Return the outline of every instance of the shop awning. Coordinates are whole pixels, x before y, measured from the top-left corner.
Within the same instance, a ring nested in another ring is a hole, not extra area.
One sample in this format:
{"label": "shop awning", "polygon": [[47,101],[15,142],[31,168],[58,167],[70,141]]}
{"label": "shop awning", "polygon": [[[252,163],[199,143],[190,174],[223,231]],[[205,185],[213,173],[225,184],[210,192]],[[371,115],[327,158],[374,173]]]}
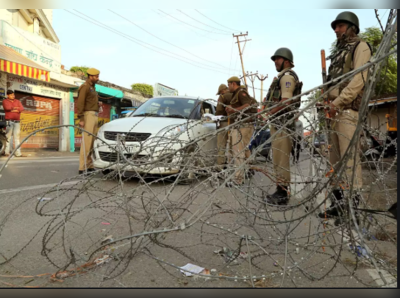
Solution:
{"label": "shop awning", "polygon": [[44,68],[38,64],[27,58],[19,53],[8,47],[0,44],[0,70],[6,72],[26,77],[33,79],[45,81],[50,83],[50,71]]}
{"label": "shop awning", "polygon": [[118,98],[122,99],[124,95],[122,91],[120,90],[110,88],[96,84],[95,87],[96,90],[99,94],[100,98],[105,97],[114,98]]}
{"label": "shop awning", "polygon": [[395,102],[397,101],[397,97],[392,97],[388,98],[385,98],[377,100],[371,101],[370,100],[369,106],[375,106],[384,104],[388,103]]}

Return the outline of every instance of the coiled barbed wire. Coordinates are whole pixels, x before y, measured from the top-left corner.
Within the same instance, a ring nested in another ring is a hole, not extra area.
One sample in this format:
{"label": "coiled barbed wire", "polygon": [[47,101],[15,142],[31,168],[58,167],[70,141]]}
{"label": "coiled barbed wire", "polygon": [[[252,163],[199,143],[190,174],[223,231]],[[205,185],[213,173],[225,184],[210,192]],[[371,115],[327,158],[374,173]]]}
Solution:
{"label": "coiled barbed wire", "polygon": [[[191,132],[196,125],[202,125],[207,120],[185,121],[186,130],[172,134],[181,124],[162,128],[162,132],[140,143],[138,152],[126,156],[127,134],[135,129],[145,118],[132,125],[129,132],[118,134],[115,147],[95,135],[96,143],[106,146],[110,155],[116,156],[115,162],[110,162],[108,167],[91,173],[68,178],[37,193],[0,195],[0,201],[3,207],[0,213],[0,282],[8,286],[27,286],[24,281],[31,280],[29,286],[111,286],[179,286],[182,279],[191,286],[204,287],[247,285],[254,287],[274,287],[321,286],[325,280],[339,282],[341,287],[352,286],[375,287],[379,285],[392,286],[391,277],[397,277],[397,223],[386,210],[396,201],[397,175],[393,170],[397,162],[397,139],[390,139],[382,145],[382,152],[372,160],[360,150],[356,151],[361,132],[377,135],[379,128],[372,128],[362,121],[368,114],[368,104],[382,62],[393,53],[390,44],[398,20],[396,11],[388,21],[382,42],[376,54],[368,64],[337,79],[308,90],[299,96],[304,96],[341,79],[348,79],[368,68],[369,73],[354,135],[347,151],[336,167],[336,175],[327,176],[331,166],[325,152],[303,139],[304,149],[299,163],[291,163],[290,171],[292,176],[289,205],[283,206],[264,205],[266,194],[273,193],[277,179],[270,162],[259,156],[265,145],[271,145],[274,135],[252,150],[249,159],[235,167],[235,156],[230,157],[225,170],[215,172],[216,151],[214,144],[217,134],[235,131],[248,120],[253,120],[258,134],[273,123],[278,133],[285,130],[294,140],[297,132],[290,130],[290,124],[301,115],[310,120],[305,128],[315,134],[321,118],[313,120],[308,116],[322,97],[303,101],[303,108],[289,111],[280,117],[287,119],[282,125],[278,119],[257,119],[275,107],[269,107],[249,117],[244,117],[225,127],[200,136],[194,136]],[[358,177],[345,177],[347,159],[354,159],[355,154],[360,154],[365,187],[361,191],[361,201],[357,211],[348,199],[347,207],[349,211],[342,216],[343,224],[335,226],[331,220],[317,218],[317,214],[325,210],[333,199],[330,185],[345,178],[351,187],[345,191],[349,198],[356,195],[351,183]],[[189,272],[181,267],[189,262],[207,269],[190,278],[184,277],[180,271]],[[21,141],[20,147],[34,134],[48,129],[74,127],[85,133],[92,134],[72,125],[59,125],[36,130]],[[244,172],[244,184],[226,187],[226,182],[231,181],[239,170]],[[16,227],[27,225],[21,219],[28,216],[34,220],[21,235],[15,235]],[[384,158],[391,145],[395,148],[395,157]],[[379,278],[375,281],[362,270],[373,270]],[[169,169],[169,175],[155,175],[161,169]],[[318,133],[329,134],[330,130],[325,126]],[[11,157],[0,168],[2,175]],[[154,276],[150,281],[142,276]]]}

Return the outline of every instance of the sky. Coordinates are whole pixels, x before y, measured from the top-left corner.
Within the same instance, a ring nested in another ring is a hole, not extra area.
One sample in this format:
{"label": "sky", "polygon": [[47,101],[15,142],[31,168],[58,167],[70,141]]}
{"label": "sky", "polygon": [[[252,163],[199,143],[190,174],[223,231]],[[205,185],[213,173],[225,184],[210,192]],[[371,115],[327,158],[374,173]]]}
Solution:
{"label": "sky", "polygon": [[[53,9],[53,27],[60,40],[62,51],[62,64],[68,69],[73,66],[86,66],[98,68],[101,72],[100,79],[128,88],[134,83],[144,83],[152,85],[160,83],[176,89],[183,95],[217,99],[216,93],[219,85],[226,82],[228,77],[242,75],[238,47],[232,34],[248,32],[247,39],[252,39],[245,44],[243,56],[245,70],[269,76],[264,82],[264,90],[268,88],[277,72],[270,58],[279,47],[289,47],[294,55],[295,70],[303,84],[303,92],[322,83],[320,50],[325,49],[327,56],[335,36],[330,24],[342,10],[351,10],[359,16],[361,30],[379,25],[373,9],[312,9],[308,8],[286,9],[268,9],[267,2],[260,2],[258,6],[250,5],[228,5],[224,8],[174,8],[164,4],[158,8],[134,8],[128,5],[125,9],[118,6],[114,8],[77,8]],[[379,15],[387,17],[389,9],[379,9]],[[257,78],[254,84],[258,89],[262,85]],[[260,101],[260,90],[256,90],[256,99]],[[108,28],[96,26],[100,22]]]}

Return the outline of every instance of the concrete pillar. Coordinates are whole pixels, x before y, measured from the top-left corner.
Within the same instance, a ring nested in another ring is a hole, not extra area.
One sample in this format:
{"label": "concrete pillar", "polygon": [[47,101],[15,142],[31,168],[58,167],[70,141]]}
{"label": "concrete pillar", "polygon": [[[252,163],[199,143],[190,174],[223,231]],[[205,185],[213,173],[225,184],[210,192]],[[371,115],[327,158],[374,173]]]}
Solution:
{"label": "concrete pillar", "polygon": [[[69,123],[70,125],[74,125],[75,121],[74,123],[74,99],[73,94],[76,89],[70,89],[69,96],[69,102],[70,106],[69,113]],[[75,129],[72,127],[70,127],[69,130],[69,148],[70,152],[75,152]]]}
{"label": "concrete pillar", "polygon": [[33,33],[36,35],[40,35],[40,25],[39,20],[36,16],[33,20]]}

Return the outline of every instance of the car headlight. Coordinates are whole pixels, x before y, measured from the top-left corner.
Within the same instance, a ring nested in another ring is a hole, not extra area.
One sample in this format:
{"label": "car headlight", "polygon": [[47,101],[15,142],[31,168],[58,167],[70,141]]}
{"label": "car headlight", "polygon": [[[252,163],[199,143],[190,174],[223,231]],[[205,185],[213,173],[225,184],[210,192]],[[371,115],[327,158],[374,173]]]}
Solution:
{"label": "car headlight", "polygon": [[159,132],[158,131],[157,136],[160,136],[170,138],[178,136],[187,131],[188,127],[187,124],[182,124],[184,125],[174,126],[172,127],[170,126],[163,129]]}

